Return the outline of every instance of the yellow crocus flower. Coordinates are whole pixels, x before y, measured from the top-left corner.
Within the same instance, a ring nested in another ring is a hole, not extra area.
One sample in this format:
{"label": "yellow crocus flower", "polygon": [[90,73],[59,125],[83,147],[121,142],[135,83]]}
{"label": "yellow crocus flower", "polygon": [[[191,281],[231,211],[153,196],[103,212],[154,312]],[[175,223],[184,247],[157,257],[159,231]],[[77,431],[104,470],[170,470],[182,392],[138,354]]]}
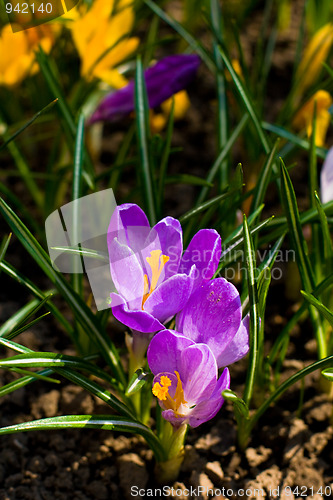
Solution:
{"label": "yellow crocus flower", "polygon": [[115,68],[126,59],[129,55],[135,51],[139,43],[139,39],[135,37],[128,38],[128,34],[132,29],[134,21],[134,14],[133,7],[127,1],[121,0],[117,5],[117,13],[114,12],[115,0],[96,0],[93,4],[90,9],[80,10],[74,9],[70,16],[73,21],[69,20],[67,25],[71,31],[73,39],[81,60],[81,76],[88,80],[96,77],[104,81],[115,88],[120,88],[127,83],[124,77]]}
{"label": "yellow crocus flower", "polygon": [[50,51],[54,41],[57,29],[50,26],[40,26],[24,31],[17,31],[14,34],[10,25],[6,25],[1,29],[0,40],[0,85],[12,86],[21,82],[25,77],[38,71],[38,66],[35,60],[35,56],[34,52],[40,44],[46,53]]}
{"label": "yellow crocus flower", "polygon": [[296,73],[297,91],[298,95],[302,95],[306,89],[310,87],[317,79],[321,71],[323,62],[325,62],[333,43],[333,23],[328,23],[318,30],[311,39],[306,48],[302,59],[299,65]]}
{"label": "yellow crocus flower", "polygon": [[324,146],[327,130],[330,124],[331,116],[328,110],[333,102],[331,95],[326,90],[319,90],[302,106],[295,116],[292,123],[295,129],[300,130],[306,129],[307,135],[310,138],[312,134],[312,127],[314,110],[316,104],[316,123],[315,142],[316,146],[320,147]]}

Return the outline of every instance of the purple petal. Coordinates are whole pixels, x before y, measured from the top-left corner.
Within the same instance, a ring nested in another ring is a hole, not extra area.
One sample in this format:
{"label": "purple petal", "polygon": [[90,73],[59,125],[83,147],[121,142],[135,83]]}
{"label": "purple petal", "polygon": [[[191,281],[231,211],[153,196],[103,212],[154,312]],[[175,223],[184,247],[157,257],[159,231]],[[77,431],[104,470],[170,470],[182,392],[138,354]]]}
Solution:
{"label": "purple petal", "polygon": [[207,401],[203,401],[196,406],[191,413],[189,417],[189,425],[194,428],[211,419],[217,414],[223,404],[224,400],[221,394],[223,390],[230,388],[230,377],[229,370],[226,368],[218,380],[214,391],[210,397]]}
{"label": "purple petal", "polygon": [[[153,66],[144,71],[144,75],[150,108],[154,108],[158,106],[173,95],[182,90],[192,81],[200,64],[200,58],[196,55],[180,54],[166,57],[158,62]],[[133,80],[128,85],[117,91],[106,96],[102,101],[88,122],[91,124],[97,121],[115,121],[127,115],[134,110],[134,93],[135,85]]]}
{"label": "purple petal", "polygon": [[197,270],[196,275],[196,286],[199,286],[203,282],[209,280],[214,274],[218,266],[221,253],[221,238],[217,231],[210,229],[202,229],[195,234],[184,254],[179,267],[179,272],[189,274],[191,268],[194,264]]}
{"label": "purple petal", "polygon": [[164,323],[170,319],[186,305],[191,294],[192,290],[193,281],[190,276],[177,274],[178,275],[173,276],[159,285],[147,299],[144,305],[144,310],[146,311],[156,318],[162,323]]}
{"label": "purple petal", "polygon": [[203,343],[209,346],[217,359],[230,343],[236,334],[241,324],[241,303],[239,294],[235,286],[223,278],[217,278],[201,286],[193,293],[184,309],[176,316],[176,330],[197,343]]}
{"label": "purple petal", "polygon": [[207,400],[214,389],[216,384],[218,372],[217,364],[213,354],[207,345],[201,344],[193,344],[181,352],[181,356],[179,368],[179,372],[183,385],[185,399],[189,402],[189,406],[200,403],[203,400]]}
{"label": "purple petal", "polygon": [[156,375],[162,372],[170,372],[179,371],[180,355],[181,351],[193,344],[191,340],[175,332],[168,330],[163,330],[155,335],[151,341],[148,348],[147,355],[148,364],[153,374]]}
{"label": "purple petal", "polygon": [[152,229],[158,236],[159,247],[164,255],[169,256],[169,261],[165,264],[164,271],[164,280],[176,274],[178,271],[179,264],[183,249],[182,234],[182,229],[178,220],[168,216],[157,223]]}
{"label": "purple petal", "polygon": [[116,238],[123,244],[127,244],[135,253],[141,250],[150,231],[150,227],[149,222],[144,212],[138,205],[132,204],[124,204],[117,207],[114,211],[111,218],[108,230],[107,239],[109,245],[111,244],[114,238]]}
{"label": "purple petal", "polygon": [[130,304],[130,308],[141,309],[144,290],[144,280],[142,268],[137,258],[128,246],[120,244],[116,238],[109,245],[110,266],[111,276],[114,284],[118,293]]}
{"label": "purple petal", "polygon": [[333,200],[333,147],[331,147],[328,152],[322,167],[321,174],[321,195],[322,203],[326,203]]}
{"label": "purple petal", "polygon": [[218,368],[228,366],[244,357],[249,351],[249,314],[242,320],[240,327],[235,336],[228,346],[226,348],[219,356],[217,360]]}
{"label": "purple petal", "polygon": [[176,415],[173,410],[166,410],[161,412],[164,419],[168,421],[176,428],[183,424],[184,423],[188,423],[188,415],[181,417]]}
{"label": "purple petal", "polygon": [[[116,294],[111,294],[111,304],[112,312],[115,318],[122,323],[130,328],[139,332],[146,333],[154,333],[164,329],[164,326],[156,319],[148,313],[142,310],[130,310],[127,304],[123,298],[123,303],[119,304],[120,300],[120,296]],[[117,304],[115,307],[112,307],[112,303],[113,297]]]}

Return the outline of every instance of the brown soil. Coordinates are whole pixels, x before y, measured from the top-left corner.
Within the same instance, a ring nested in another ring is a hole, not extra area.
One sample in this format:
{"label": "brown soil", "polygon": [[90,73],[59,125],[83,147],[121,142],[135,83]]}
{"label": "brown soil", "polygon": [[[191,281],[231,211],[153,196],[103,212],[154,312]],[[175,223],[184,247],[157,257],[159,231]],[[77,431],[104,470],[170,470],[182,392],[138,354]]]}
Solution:
{"label": "brown soil", "polygon": [[[332,498],[322,493],[327,486],[333,487],[333,453],[331,442],[333,432],[331,421],[332,406],[327,396],[316,391],[316,381],[314,376],[306,389],[306,400],[301,415],[297,414],[299,390],[290,391],[276,407],[269,410],[255,430],[248,448],[242,454],[237,448],[235,424],[231,408],[227,404],[223,407],[218,417],[197,429],[189,432],[185,458],[178,481],[169,487],[197,490],[189,498],[208,498],[204,493],[198,493],[198,485],[213,490],[216,498],[289,498]],[[0,500],[51,500],[55,499],[96,500],[131,498],[131,487],[146,489],[148,499],[149,491],[159,487],[154,481],[152,453],[141,439],[112,433],[106,431],[74,430],[68,431],[52,431],[10,435],[1,438],[2,450],[0,454]],[[109,409],[76,386],[64,383],[60,389],[49,388],[38,382],[1,400],[2,426],[32,419],[64,414],[108,413]],[[290,491],[287,486],[292,488],[296,495],[286,495]],[[280,487],[280,496],[272,492]],[[160,498],[154,491],[153,498]],[[179,498],[187,498],[185,493]]]}
{"label": "brown soil", "polygon": [[[207,495],[197,487],[208,489],[209,497],[222,498],[279,498],[283,499],[304,498],[332,498],[328,494],[333,488],[332,401],[318,389],[318,373],[306,378],[303,406],[299,412],[300,385],[294,387],[286,393],[276,405],[268,410],[255,429],[248,447],[243,453],[237,447],[236,425],[231,405],[225,404],[216,418],[188,433],[185,459],[177,482],[168,486],[174,488],[176,497],[206,499]],[[22,433],[1,437],[0,468],[0,500],[82,500],[131,499],[139,488],[145,489],[146,495],[141,491],[140,498],[161,498],[154,477],[154,461],[152,453],[141,438],[109,432],[82,429],[57,431]],[[0,399],[1,426],[57,415],[74,414],[109,414],[111,409],[78,387],[64,381],[59,387],[39,381]],[[58,331],[51,318],[47,322],[36,325],[33,332],[27,331],[17,341],[34,349],[59,351],[74,354],[64,334]],[[301,337],[299,329],[295,329],[283,371],[284,379],[316,359],[312,340],[306,338],[307,329],[303,328]],[[241,395],[247,361],[243,360],[231,367],[232,389]],[[282,317],[272,311],[267,326],[269,336],[273,338],[281,326]],[[15,302],[1,301],[0,321],[15,309]],[[13,378],[12,374],[1,372],[1,386]],[[294,353],[302,354],[303,362],[293,358]],[[280,285],[276,285],[276,294],[281,295]]]}

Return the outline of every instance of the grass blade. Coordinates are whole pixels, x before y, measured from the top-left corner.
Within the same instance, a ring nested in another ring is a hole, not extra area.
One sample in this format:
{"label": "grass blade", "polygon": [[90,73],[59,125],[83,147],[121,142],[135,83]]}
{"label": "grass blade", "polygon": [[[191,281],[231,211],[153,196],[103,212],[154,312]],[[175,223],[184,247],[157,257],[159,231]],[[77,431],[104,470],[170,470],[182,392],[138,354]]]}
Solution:
{"label": "grass blade", "polygon": [[162,461],[166,459],[163,449],[158,439],[150,429],[142,424],[124,417],[120,417],[112,415],[69,415],[67,416],[53,417],[27,422],[6,427],[0,428],[0,435],[37,430],[73,429],[74,428],[98,429],[134,433],[140,435],[145,438],[147,442],[153,451],[157,460]]}
{"label": "grass blade", "polygon": [[8,144],[12,141],[19,135],[36,120],[40,116],[48,112],[55,104],[58,100],[59,99],[55,99],[46,106],[41,110],[34,115],[30,120],[21,127],[4,142],[0,147],[0,152],[4,149],[5,149]]}
{"label": "grass blade", "polygon": [[252,397],[256,375],[258,362],[258,341],[260,321],[259,315],[257,283],[255,277],[255,270],[256,264],[252,238],[249,229],[246,216],[244,215],[243,223],[244,243],[244,247],[247,271],[247,280],[250,309],[250,340],[249,363],[243,398],[248,407]]}
{"label": "grass blade", "polygon": [[142,180],[145,197],[145,201],[150,222],[152,226],[156,223],[156,210],[155,205],[153,183],[152,185],[153,174],[151,171],[151,165],[149,155],[149,148],[148,144],[149,140],[149,112],[148,101],[143,70],[141,59],[138,57],[135,82],[135,105],[138,140],[138,147],[140,154],[140,160],[142,175]]}
{"label": "grass blade", "polygon": [[102,329],[98,323],[97,317],[93,314],[80,297],[71,288],[62,275],[54,270],[51,264],[48,256],[44,250],[22,222],[5,202],[0,197],[0,211],[11,228],[26,249],[57,288],[74,312],[76,318],[91,338],[93,342],[97,342],[104,358],[111,368],[118,379],[126,387],[126,379],[117,350],[109,338]]}

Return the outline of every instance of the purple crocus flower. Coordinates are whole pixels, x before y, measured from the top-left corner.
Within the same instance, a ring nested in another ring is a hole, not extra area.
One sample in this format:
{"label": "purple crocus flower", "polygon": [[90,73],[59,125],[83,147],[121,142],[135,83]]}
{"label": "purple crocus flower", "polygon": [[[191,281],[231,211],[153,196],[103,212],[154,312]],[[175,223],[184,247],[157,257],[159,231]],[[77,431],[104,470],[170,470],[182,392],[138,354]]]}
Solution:
{"label": "purple crocus flower", "polygon": [[[161,60],[151,67],[144,71],[144,75],[148,97],[149,107],[154,108],[158,106],[173,95],[186,88],[193,79],[200,64],[200,58],[196,55],[179,54],[166,57]],[[89,120],[90,124],[99,121],[116,121],[132,112],[135,108],[134,99],[135,84],[132,80],[128,85],[115,92],[108,94],[99,105]]]}
{"label": "purple crocus flower", "polygon": [[242,312],[240,296],[235,286],[223,278],[217,278],[207,283],[201,285],[198,289],[194,291],[184,308],[176,315],[176,330],[189,339],[197,343],[206,344],[212,351],[216,359],[219,368],[227,366],[237,361],[246,355],[249,349],[249,315],[242,320]]}
{"label": "purple crocus flower", "polygon": [[107,238],[110,261],[111,276],[117,292],[111,294],[111,304],[113,316],[134,331],[148,333],[155,333],[165,328],[164,324],[185,306],[193,290],[211,278],[217,269],[221,252],[221,238],[215,230],[203,229],[196,233],[183,255],[182,231],[179,221],[171,217],[165,217],[151,229],[145,213],[136,204],[124,204],[117,207],[111,218]]}
{"label": "purple crocus flower", "polygon": [[328,152],[322,167],[321,174],[321,199],[323,203],[326,203],[333,200],[333,147],[331,147]]}
{"label": "purple crocus flower", "polygon": [[221,395],[222,391],[230,387],[230,375],[227,367],[218,379],[218,366],[214,355],[209,347],[204,344],[198,344],[180,334],[168,330],[164,330],[155,335],[149,345],[147,356],[149,367],[154,375],[153,388],[153,393],[158,399],[160,405],[163,410],[162,416],[176,428],[188,423],[191,427],[196,427],[214,417],[222,406],[224,400]]}

